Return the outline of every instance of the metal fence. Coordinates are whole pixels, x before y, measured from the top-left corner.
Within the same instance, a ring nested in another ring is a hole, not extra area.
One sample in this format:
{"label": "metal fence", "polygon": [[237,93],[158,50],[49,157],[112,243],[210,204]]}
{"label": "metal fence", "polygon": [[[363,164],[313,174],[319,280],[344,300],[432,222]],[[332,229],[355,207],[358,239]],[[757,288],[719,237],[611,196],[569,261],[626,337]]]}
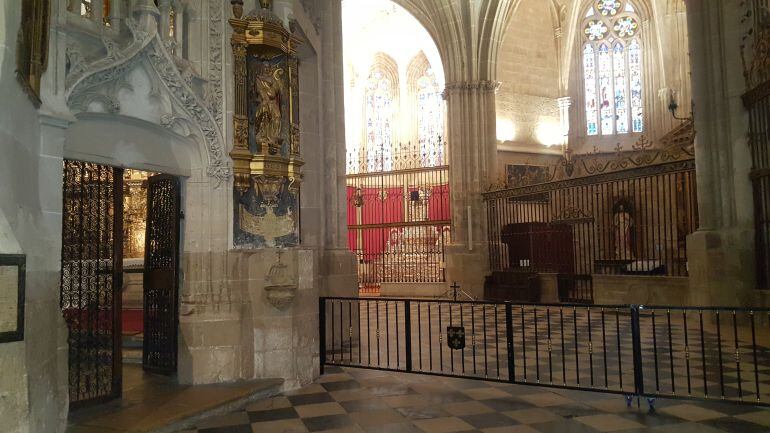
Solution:
{"label": "metal fence", "polygon": [[684,160],[571,179],[495,191],[484,195],[487,208],[490,267],[493,272],[553,272],[558,274],[563,301],[591,301],[592,274],[651,275],[687,276],[686,237],[697,228],[697,202],[695,186],[695,165],[693,160]]}
{"label": "metal fence", "polygon": [[444,281],[444,248],[449,242],[450,226],[448,166],[443,155],[427,155],[416,151],[398,153],[388,156],[390,162],[372,166],[361,165],[349,170],[347,178],[348,234],[348,247],[356,253],[358,261],[359,287],[362,293],[378,293],[381,283],[435,283]]}
{"label": "metal fence", "polygon": [[750,175],[753,188],[757,281],[757,286],[761,289],[770,288],[770,119],[768,115],[770,111],[770,79],[763,82],[744,95],[744,103],[749,112],[750,126],[750,144],[752,159],[752,168]]}
{"label": "metal fence", "polygon": [[458,377],[647,397],[711,399],[759,405],[770,405],[770,309],[648,307],[631,305],[590,306],[579,304],[524,304],[403,299],[320,298],[320,364],[366,368]]}

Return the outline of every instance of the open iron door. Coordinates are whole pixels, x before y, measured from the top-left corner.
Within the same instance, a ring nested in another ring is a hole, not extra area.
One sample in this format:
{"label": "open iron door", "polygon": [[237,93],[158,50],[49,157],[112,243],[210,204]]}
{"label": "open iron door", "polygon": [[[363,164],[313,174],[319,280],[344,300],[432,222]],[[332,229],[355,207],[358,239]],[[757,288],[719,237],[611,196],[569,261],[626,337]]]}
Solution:
{"label": "open iron door", "polygon": [[176,373],[177,361],[179,258],[180,206],[180,183],[177,177],[166,175],[157,175],[149,178],[148,183],[147,214],[145,242],[144,273],[143,285],[144,291],[144,327],[143,350],[143,368],[148,371],[170,375]]}
{"label": "open iron door", "polygon": [[123,214],[122,169],[88,162],[63,160],[63,210],[60,306],[69,331],[68,344],[69,354],[69,394],[70,410],[120,397],[122,384],[121,327],[120,321],[122,276],[122,218]]}

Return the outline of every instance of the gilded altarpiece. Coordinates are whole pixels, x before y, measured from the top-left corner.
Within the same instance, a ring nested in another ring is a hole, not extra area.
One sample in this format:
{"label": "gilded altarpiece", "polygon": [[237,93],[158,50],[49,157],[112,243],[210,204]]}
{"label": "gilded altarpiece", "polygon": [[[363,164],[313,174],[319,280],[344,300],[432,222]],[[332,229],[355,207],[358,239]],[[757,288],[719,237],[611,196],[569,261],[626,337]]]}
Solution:
{"label": "gilded altarpiece", "polygon": [[295,50],[300,41],[286,29],[280,19],[271,12],[270,1],[261,1],[261,8],[243,17],[242,1],[232,1],[234,18],[229,20],[234,31],[231,42],[233,47],[235,80],[234,143],[231,154],[234,164],[235,181],[234,194],[234,246],[246,248],[292,247],[299,244],[299,194],[301,178],[300,169],[303,163],[300,158],[298,96],[298,62]]}

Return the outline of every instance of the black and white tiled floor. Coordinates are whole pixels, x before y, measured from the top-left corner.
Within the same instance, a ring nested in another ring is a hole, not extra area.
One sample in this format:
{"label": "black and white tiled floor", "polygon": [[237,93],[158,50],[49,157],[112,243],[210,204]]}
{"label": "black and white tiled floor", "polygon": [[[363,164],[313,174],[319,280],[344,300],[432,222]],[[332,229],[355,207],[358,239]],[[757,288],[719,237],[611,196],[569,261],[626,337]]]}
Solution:
{"label": "black and white tiled floor", "polygon": [[504,433],[595,433],[599,432],[710,433],[770,433],[770,409],[716,402],[657,400],[657,413],[649,414],[645,403],[628,409],[623,396],[463,379],[349,368],[327,367],[326,374],[316,382],[299,390],[255,403],[244,410],[202,421],[195,429],[184,433],[293,433],[316,432],[373,433],[452,433],[467,432]]}

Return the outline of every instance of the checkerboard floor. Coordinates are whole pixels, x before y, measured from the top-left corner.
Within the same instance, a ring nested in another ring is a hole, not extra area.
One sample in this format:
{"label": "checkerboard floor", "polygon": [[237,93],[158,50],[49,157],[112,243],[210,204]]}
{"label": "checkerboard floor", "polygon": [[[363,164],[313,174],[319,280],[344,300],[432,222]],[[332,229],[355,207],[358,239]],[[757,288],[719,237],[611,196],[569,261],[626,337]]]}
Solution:
{"label": "checkerboard floor", "polygon": [[469,432],[502,433],[595,433],[599,432],[712,433],[770,433],[770,409],[716,402],[699,402],[675,400],[657,400],[655,414],[649,414],[645,403],[628,409],[623,396],[463,379],[349,368],[327,367],[326,374],[316,382],[301,389],[255,403],[241,411],[204,420],[195,428],[184,433],[292,433],[315,432],[376,433],[450,433]]}

